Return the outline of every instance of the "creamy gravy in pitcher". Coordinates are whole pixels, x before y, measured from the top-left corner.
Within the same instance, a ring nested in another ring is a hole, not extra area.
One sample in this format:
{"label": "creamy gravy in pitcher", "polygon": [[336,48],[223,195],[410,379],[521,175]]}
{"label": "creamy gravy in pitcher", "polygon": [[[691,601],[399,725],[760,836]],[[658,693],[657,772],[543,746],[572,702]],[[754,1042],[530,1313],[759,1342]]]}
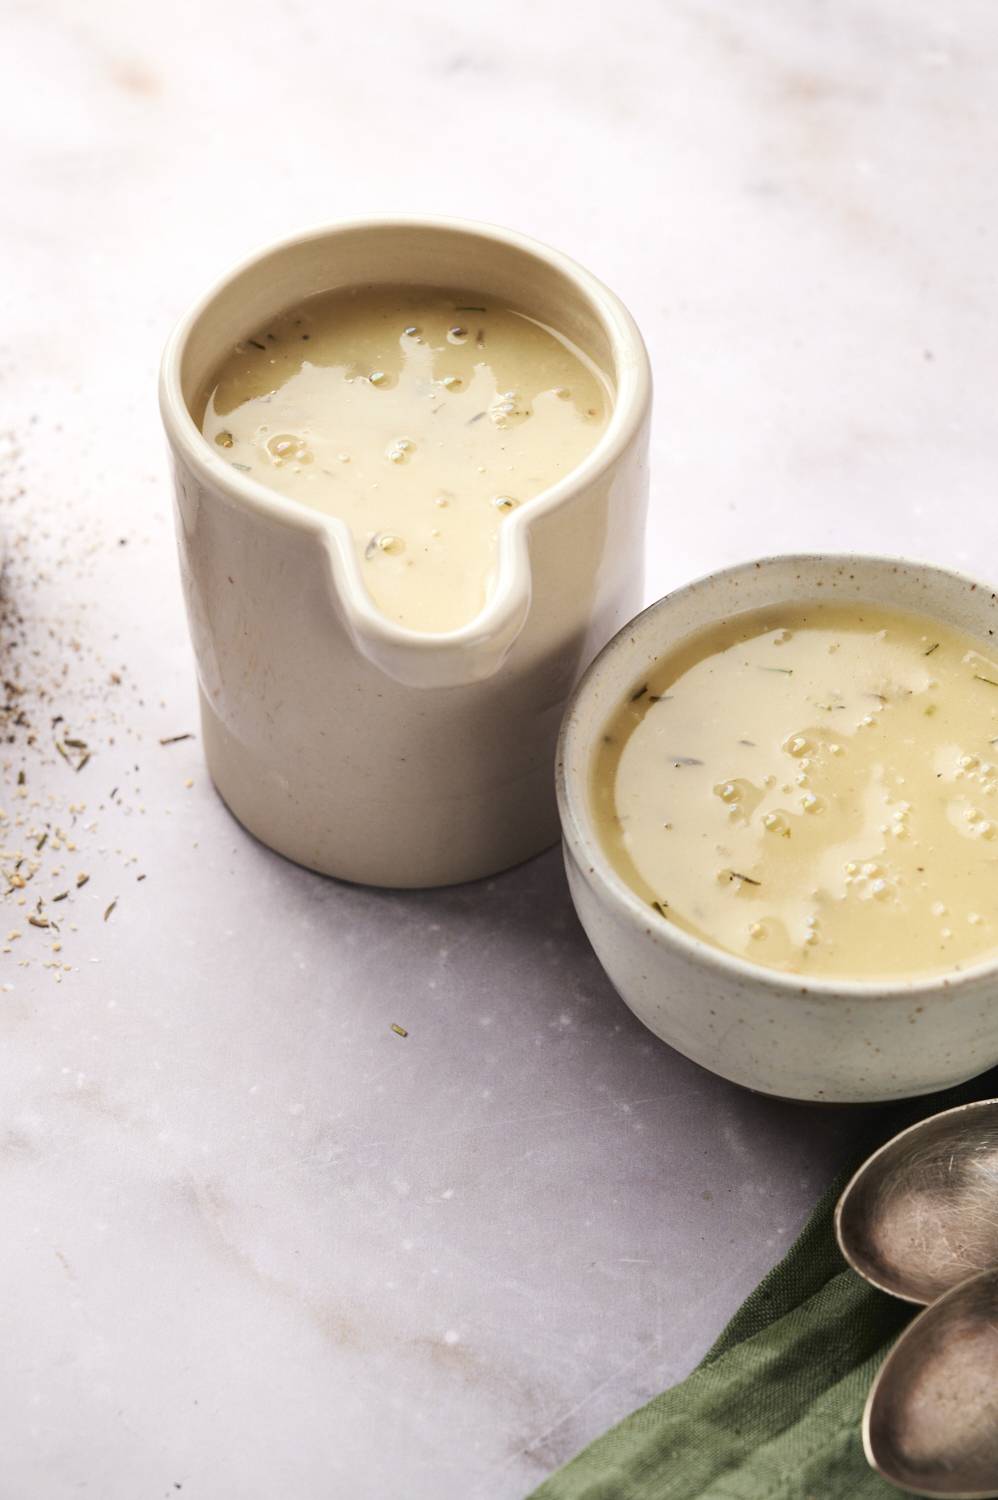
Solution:
{"label": "creamy gravy in pitcher", "polygon": [[445,632],[469,622],[485,604],[495,571],[499,531],[506,517],[577,466],[598,440],[608,421],[610,398],[605,380],[587,356],[560,334],[523,314],[476,295],[435,289],[380,286],[312,296],[237,343],[209,381],[201,424],[204,435],[235,468],[302,504],[341,518],[351,531],[365,582],[374,602],[390,619],[422,632]]}

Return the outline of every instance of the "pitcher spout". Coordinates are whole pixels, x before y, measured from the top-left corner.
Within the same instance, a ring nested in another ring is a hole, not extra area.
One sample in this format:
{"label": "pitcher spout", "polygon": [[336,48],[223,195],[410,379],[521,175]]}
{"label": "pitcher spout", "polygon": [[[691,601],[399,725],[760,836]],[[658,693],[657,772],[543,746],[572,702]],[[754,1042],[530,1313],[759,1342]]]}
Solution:
{"label": "pitcher spout", "polygon": [[333,602],[359,652],[393,680],[411,688],[435,689],[457,687],[487,679],[499,671],[527,621],[531,602],[531,571],[526,537],[522,526],[508,525],[500,535],[496,583],[481,611],[464,626],[444,632],[416,631],[396,623],[378,609],[364,585],[354,548],[342,524],[332,520],[321,531],[328,561],[327,575]]}

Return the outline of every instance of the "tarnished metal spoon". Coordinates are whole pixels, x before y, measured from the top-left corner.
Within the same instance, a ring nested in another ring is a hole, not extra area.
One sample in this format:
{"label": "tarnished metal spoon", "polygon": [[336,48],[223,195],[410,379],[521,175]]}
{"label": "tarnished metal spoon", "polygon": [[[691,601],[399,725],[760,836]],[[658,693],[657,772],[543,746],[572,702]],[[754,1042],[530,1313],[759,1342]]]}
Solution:
{"label": "tarnished metal spoon", "polygon": [[972,1103],[932,1116],[897,1135],[867,1160],[848,1184],[836,1208],[835,1228],[841,1251],[851,1266],[875,1287],[916,1304],[928,1304],[984,1268],[998,1267],[998,1099]]}
{"label": "tarnished metal spoon", "polygon": [[884,1363],[870,1391],[863,1422],[863,1441],[868,1463],[888,1481],[918,1495],[957,1500],[991,1500],[998,1495],[998,1269],[988,1269],[957,1285],[913,1320]]}

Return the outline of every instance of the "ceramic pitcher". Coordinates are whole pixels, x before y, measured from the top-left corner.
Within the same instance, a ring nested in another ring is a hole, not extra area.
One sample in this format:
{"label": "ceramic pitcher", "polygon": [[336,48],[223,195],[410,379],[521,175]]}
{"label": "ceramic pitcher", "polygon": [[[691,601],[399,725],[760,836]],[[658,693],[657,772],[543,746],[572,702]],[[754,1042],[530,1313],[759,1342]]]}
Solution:
{"label": "ceramic pitcher", "polygon": [[[458,221],[377,219],[333,225],[294,236],[250,258],[213,287],[175,329],[164,355],[160,385],[161,410],[173,457],[180,566],[199,683],[205,755],[213,782],[235,816],[263,842],[300,864],[350,881],[418,888],[473,879],[513,865],[556,841],[559,831],[553,783],[554,749],[563,708],[582,669],[641,603],[651,377],[639,330],[617,297],[571,259],[512,232]],[[202,437],[193,413],[210,375],[235,342],[283,310],[319,291],[381,283],[473,288],[555,328],[579,346],[605,374],[611,393],[611,416],[600,440],[576,469],[504,520],[492,592],[478,615],[462,628],[434,634],[404,628],[379,612],[367,591],[346,523],[298,504],[237,471]]]}

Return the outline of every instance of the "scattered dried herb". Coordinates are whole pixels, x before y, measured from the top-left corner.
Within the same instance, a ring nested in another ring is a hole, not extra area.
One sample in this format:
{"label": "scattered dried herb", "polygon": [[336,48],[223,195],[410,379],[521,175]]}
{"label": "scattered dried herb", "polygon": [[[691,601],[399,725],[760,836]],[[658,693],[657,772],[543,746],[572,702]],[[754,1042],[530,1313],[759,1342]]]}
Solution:
{"label": "scattered dried herb", "polygon": [[922,654],[926,657],[932,655],[939,647],[940,643],[936,642]]}
{"label": "scattered dried herb", "polygon": [[[92,753],[80,739],[67,738],[63,741],[55,740],[55,747],[60,756],[78,772],[88,763],[91,758]],[[75,761],[70,753],[70,749],[83,751],[82,755]]]}
{"label": "scattered dried herb", "polygon": [[252,346],[261,351],[265,351],[266,345],[255,339],[251,338],[246,341]]}
{"label": "scattered dried herb", "polygon": [[760,881],[736,871],[730,871],[730,879],[736,879],[746,884],[758,887],[762,885]]}
{"label": "scattered dried herb", "polygon": [[87,884],[90,878],[88,874],[81,872],[76,876],[76,884],[77,888],[81,888]]}
{"label": "scattered dried herb", "polygon": [[[66,902],[88,879],[77,871],[95,834],[101,842],[101,854],[117,854],[134,878],[134,856],[105,846],[124,842],[116,831],[98,835],[97,814],[106,811],[116,820],[128,796],[123,773],[113,810],[104,795],[88,799],[89,782],[67,779],[58,762],[77,772],[111,748],[110,764],[122,763],[128,736],[142,737],[142,726],[124,720],[131,706],[145,709],[141,689],[123,662],[106,661],[87,629],[86,605],[74,583],[90,574],[83,560],[95,551],[118,552],[136,539],[74,514],[66,525],[65,496],[58,496],[58,525],[44,491],[22,482],[27,471],[13,433],[0,432],[0,495],[7,541],[6,572],[0,605],[0,723],[8,749],[5,757],[6,809],[0,813],[6,848],[19,847],[24,854],[7,856],[0,874],[0,894],[25,907],[16,913],[22,929],[8,937],[7,948],[28,926],[51,938],[33,955],[9,959],[11,965],[45,968],[57,984],[78,968],[70,952],[77,923],[66,923],[66,937],[53,942],[61,927],[49,907]],[[100,905],[77,901],[72,915],[99,922]],[[33,899],[40,888],[49,894],[35,906]],[[55,577],[58,569],[66,570],[65,586]],[[145,813],[146,808],[134,805],[128,812]]]}
{"label": "scattered dried herb", "polygon": [[466,425],[471,425],[486,417],[487,411],[484,410],[475,414],[469,419]]}
{"label": "scattered dried herb", "polygon": [[397,1035],[404,1038],[408,1036],[408,1032],[407,1029],[395,1023],[391,1023],[391,1030]]}
{"label": "scattered dried herb", "polygon": [[118,903],[118,898],[114,898],[104,911],[103,916],[103,921],[106,923],[115,910]]}
{"label": "scattered dried herb", "polygon": [[160,738],[159,743],[162,746],[167,746],[195,738],[193,732],[188,732]]}
{"label": "scattered dried herb", "polygon": [[647,684],[644,684],[633,693],[630,698],[630,702],[634,703],[640,700],[648,691]]}
{"label": "scattered dried herb", "polygon": [[653,909],[660,915],[664,917],[666,916],[667,907],[667,903],[666,903],[654,898],[650,903]]}
{"label": "scattered dried herb", "polygon": [[998,687],[998,681],[982,675],[974,673],[974,679],[992,686]]}
{"label": "scattered dried herb", "polygon": [[772,673],[778,673],[784,675],[793,675],[793,669],[770,666],[761,666],[757,669]]}

